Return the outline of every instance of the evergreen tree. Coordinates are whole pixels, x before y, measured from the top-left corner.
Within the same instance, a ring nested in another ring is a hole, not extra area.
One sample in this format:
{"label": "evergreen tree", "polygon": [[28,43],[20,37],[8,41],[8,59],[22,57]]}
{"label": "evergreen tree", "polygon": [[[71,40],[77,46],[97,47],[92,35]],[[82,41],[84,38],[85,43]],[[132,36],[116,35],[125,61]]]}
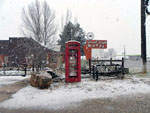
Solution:
{"label": "evergreen tree", "polygon": [[61,45],[61,52],[65,52],[65,42],[69,41],[70,40],[75,40],[80,42],[81,50],[81,55],[83,56],[84,55],[83,46],[85,44],[86,40],[85,38],[83,29],[81,28],[79,23],[75,24],[75,25],[71,22],[69,22],[65,27],[64,25],[64,30],[63,31],[60,35],[60,40],[58,40],[58,44]]}

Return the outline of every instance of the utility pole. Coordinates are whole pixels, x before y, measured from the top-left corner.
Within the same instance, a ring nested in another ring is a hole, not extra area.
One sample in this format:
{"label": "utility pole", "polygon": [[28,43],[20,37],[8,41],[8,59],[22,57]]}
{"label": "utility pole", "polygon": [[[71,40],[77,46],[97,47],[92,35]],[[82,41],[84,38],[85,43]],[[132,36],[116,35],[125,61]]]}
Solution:
{"label": "utility pole", "polygon": [[143,65],[143,72],[146,73],[147,69],[146,71],[147,62],[146,55],[147,57],[146,52],[146,12],[148,15],[148,11],[147,13],[148,9],[147,8],[149,0],[141,0],[141,54]]}
{"label": "utility pole", "polygon": [[125,44],[124,46],[124,53],[123,51],[124,55],[124,61],[126,58],[126,53]]}

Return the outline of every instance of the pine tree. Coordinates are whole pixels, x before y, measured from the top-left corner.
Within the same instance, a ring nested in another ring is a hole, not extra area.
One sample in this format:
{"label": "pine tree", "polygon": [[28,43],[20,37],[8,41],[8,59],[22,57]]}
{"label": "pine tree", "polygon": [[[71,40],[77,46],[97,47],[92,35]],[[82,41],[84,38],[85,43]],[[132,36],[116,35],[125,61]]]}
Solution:
{"label": "pine tree", "polygon": [[75,40],[80,42],[81,50],[81,55],[83,56],[84,55],[83,46],[84,45],[86,41],[83,29],[81,28],[79,23],[75,24],[75,25],[71,22],[69,22],[65,27],[64,25],[64,30],[63,31],[60,35],[60,40],[58,40],[58,44],[61,45],[61,52],[65,52],[65,42],[69,41],[70,40]]}

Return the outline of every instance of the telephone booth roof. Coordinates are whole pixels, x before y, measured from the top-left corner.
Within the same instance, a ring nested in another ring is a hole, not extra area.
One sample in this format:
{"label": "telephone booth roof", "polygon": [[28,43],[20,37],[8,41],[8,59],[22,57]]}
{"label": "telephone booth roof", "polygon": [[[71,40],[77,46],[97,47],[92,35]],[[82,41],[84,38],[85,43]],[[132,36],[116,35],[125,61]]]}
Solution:
{"label": "telephone booth roof", "polygon": [[74,40],[70,40],[64,43],[74,42],[81,43],[78,41]]}

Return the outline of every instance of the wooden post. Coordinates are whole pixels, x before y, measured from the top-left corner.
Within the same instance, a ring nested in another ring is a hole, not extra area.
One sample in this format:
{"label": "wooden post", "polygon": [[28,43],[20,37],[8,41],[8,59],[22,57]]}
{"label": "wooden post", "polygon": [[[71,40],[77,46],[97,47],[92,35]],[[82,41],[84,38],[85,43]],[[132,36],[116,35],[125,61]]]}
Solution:
{"label": "wooden post", "polygon": [[98,81],[98,71],[96,66],[96,81]]}
{"label": "wooden post", "polygon": [[91,59],[89,59],[89,66],[90,76],[91,74]]}
{"label": "wooden post", "polygon": [[112,65],[112,58],[110,58],[110,65]]}
{"label": "wooden post", "polygon": [[124,58],[122,58],[122,75],[124,75]]}
{"label": "wooden post", "polygon": [[3,71],[4,77],[6,75],[5,70],[6,64],[4,62],[3,67]]}
{"label": "wooden post", "polygon": [[27,72],[27,65],[25,63],[24,67],[25,75],[23,76],[26,76]]}
{"label": "wooden post", "polygon": [[34,73],[34,63],[32,66],[32,70]]}
{"label": "wooden post", "polygon": [[95,72],[94,71],[95,71],[94,67],[95,68],[93,64],[93,78],[95,79]]}

